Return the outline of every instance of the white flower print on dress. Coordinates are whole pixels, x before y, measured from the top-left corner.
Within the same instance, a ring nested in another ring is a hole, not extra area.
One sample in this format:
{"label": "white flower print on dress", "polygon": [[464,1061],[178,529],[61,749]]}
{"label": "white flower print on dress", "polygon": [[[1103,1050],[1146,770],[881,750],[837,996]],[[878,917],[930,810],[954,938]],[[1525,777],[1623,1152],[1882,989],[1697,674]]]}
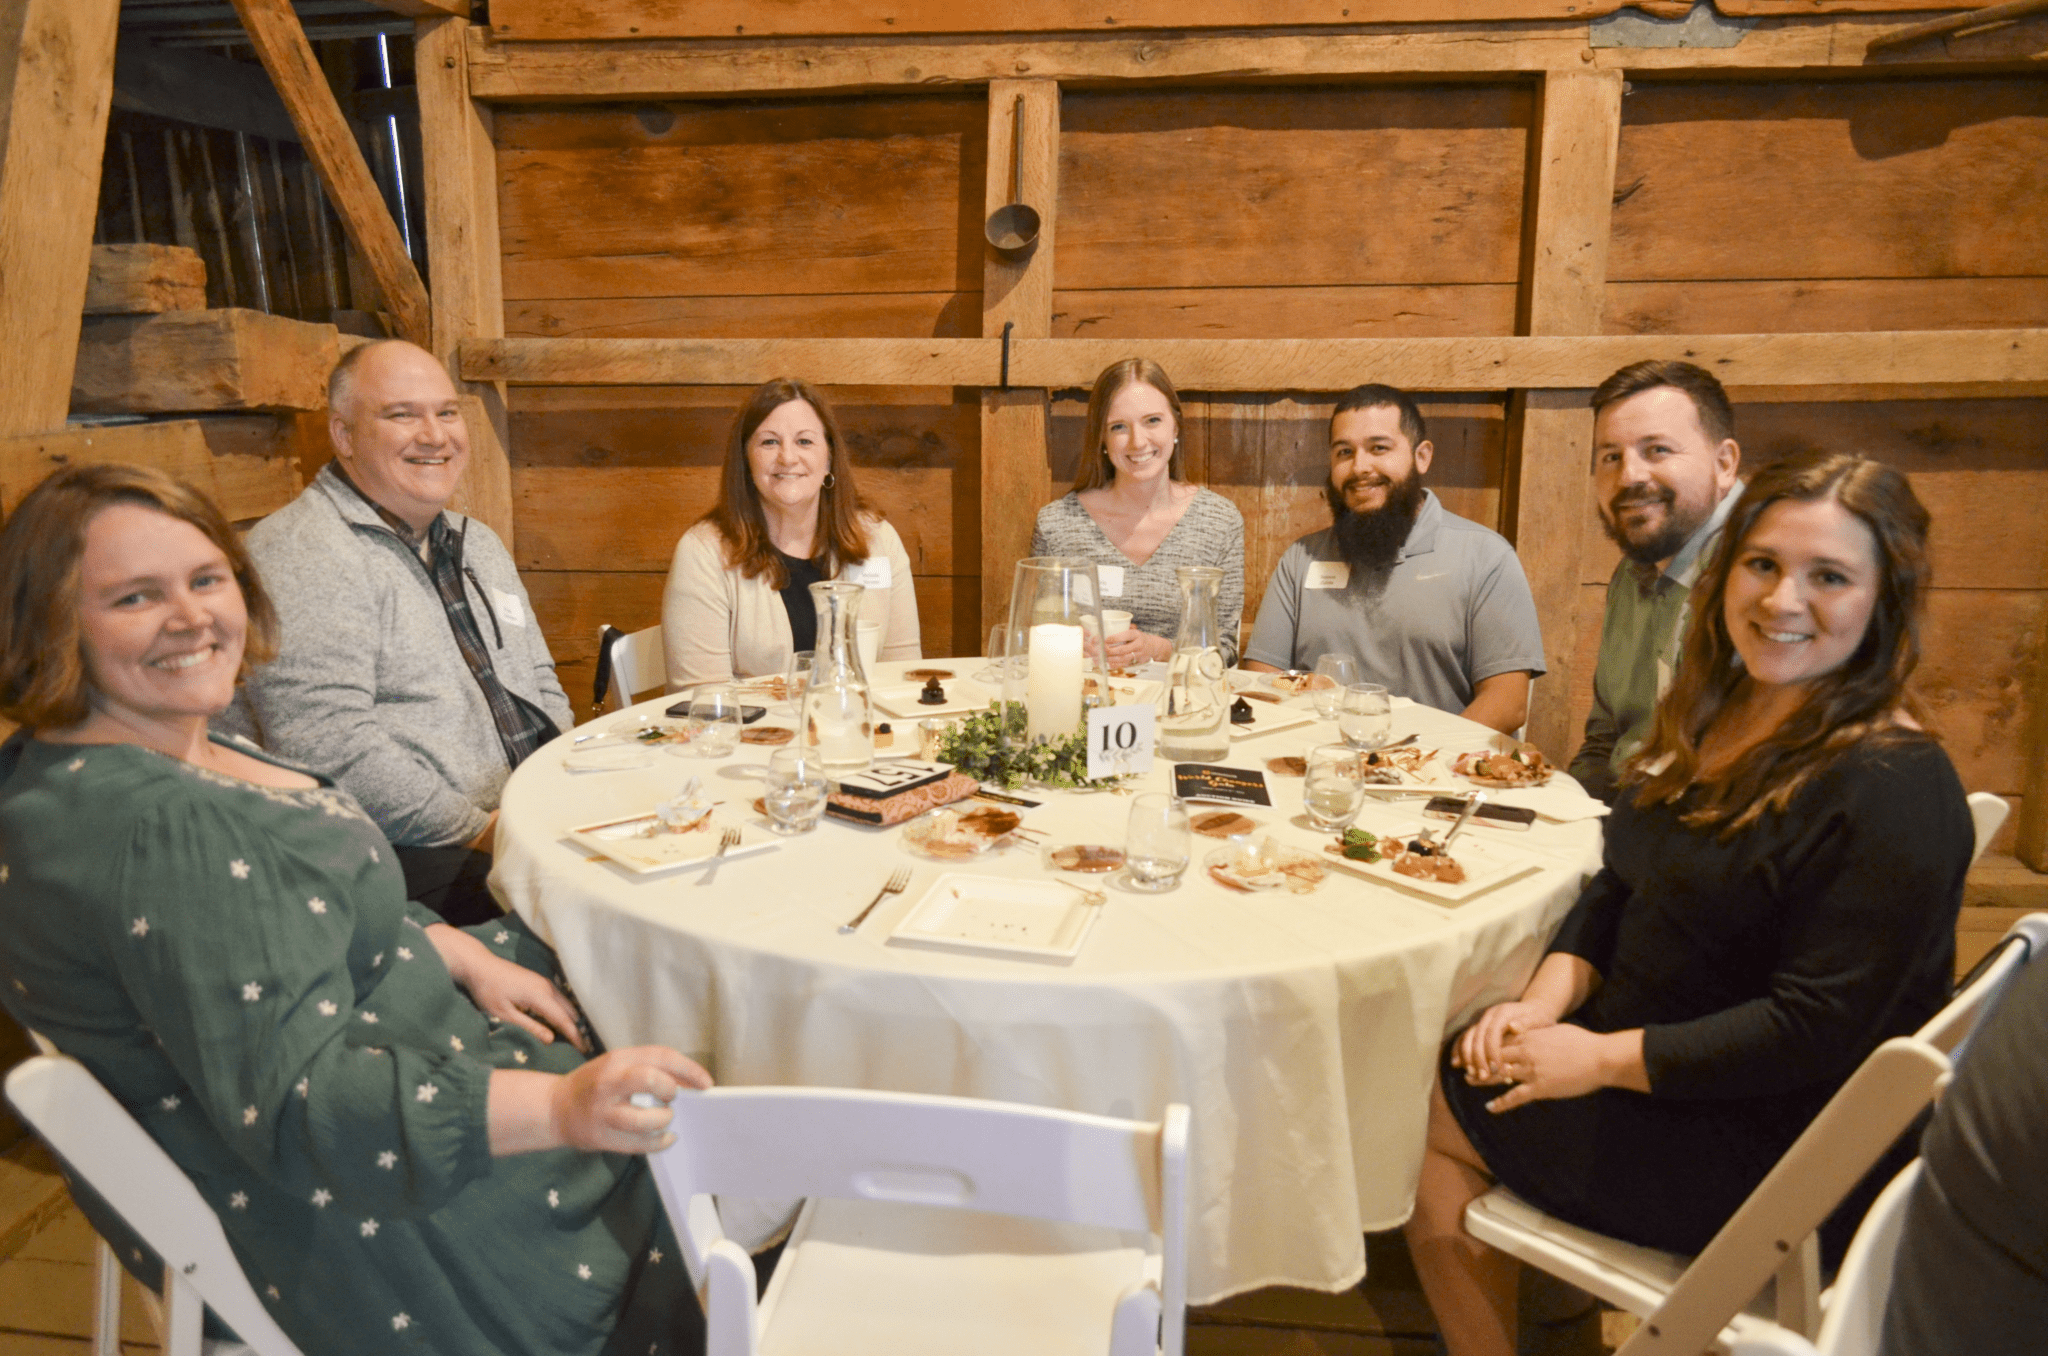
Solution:
{"label": "white flower print on dress", "polygon": [[397,947],[396,952],[399,959],[403,961],[409,961],[414,958],[414,954],[409,948],[403,947]]}
{"label": "white flower print on dress", "polygon": [[169,1095],[161,1099],[160,1105],[163,1110],[168,1112],[177,1110],[181,1103],[179,1098],[175,1095]]}
{"label": "white flower print on dress", "polygon": [[464,1051],[464,1045],[460,1038],[456,1036],[450,1036],[450,1046],[455,1052],[460,1053]]}
{"label": "white flower print on dress", "polygon": [[228,865],[233,878],[239,880],[246,880],[250,873],[250,868],[246,861],[241,859],[235,859]]}
{"label": "white flower print on dress", "polygon": [[439,1090],[436,1084],[428,1082],[420,1084],[416,1090],[416,1101],[423,1103],[432,1103]]}
{"label": "white flower print on dress", "polygon": [[367,1024],[376,1024],[379,1018],[375,1012],[366,1010],[360,1014],[361,1020]]}
{"label": "white flower print on dress", "polygon": [[333,1000],[322,1000],[316,1005],[320,1015],[330,1017],[335,1016],[338,1011],[338,1006]]}
{"label": "white flower print on dress", "polygon": [[402,1312],[393,1316],[391,1320],[393,1331],[402,1331],[409,1327],[411,1322],[410,1316]]}
{"label": "white flower print on dress", "polygon": [[323,1187],[315,1190],[310,1199],[316,1207],[324,1208],[332,1199],[332,1193]]}
{"label": "white flower print on dress", "polygon": [[508,930],[501,929],[494,935],[493,942],[498,945],[503,945],[510,940],[510,934]]}
{"label": "white flower print on dress", "polygon": [[229,1197],[229,1208],[235,1210],[243,1210],[247,1208],[248,1197],[246,1192],[236,1191]]}
{"label": "white flower print on dress", "polygon": [[243,985],[242,996],[245,1002],[254,1002],[260,999],[262,991],[261,983],[249,982]]}
{"label": "white flower print on dress", "polygon": [[559,1207],[559,1190],[551,1188],[548,1192],[547,1198],[550,1209]]}
{"label": "white flower print on dress", "polygon": [[386,1149],[379,1154],[376,1161],[379,1168],[388,1170],[394,1169],[397,1159],[397,1155],[394,1151]]}
{"label": "white flower print on dress", "polygon": [[376,849],[373,846],[369,851],[370,860],[374,863],[381,863],[381,857]]}
{"label": "white flower print on dress", "polygon": [[381,966],[385,953],[379,952],[373,956],[371,963],[373,968]]}
{"label": "white flower print on dress", "polygon": [[579,1279],[588,1280],[592,1278],[592,1270],[588,1264],[579,1264],[577,1268],[577,1274]]}
{"label": "white flower print on dress", "polygon": [[308,900],[307,906],[314,915],[324,915],[327,911],[327,905],[324,900],[317,897]]}
{"label": "white flower print on dress", "polygon": [[295,1085],[295,1092],[303,1099],[307,1098],[309,1094],[309,1078],[303,1076]]}
{"label": "white flower print on dress", "polygon": [[84,758],[77,758],[67,765],[67,771],[76,772],[82,769],[84,765]]}
{"label": "white flower print on dress", "polygon": [[375,1237],[379,1227],[378,1221],[372,1218],[361,1221],[359,1231],[361,1237],[366,1238]]}
{"label": "white flower print on dress", "polygon": [[149,924],[146,918],[139,917],[132,921],[130,931],[133,936],[139,938],[146,937],[149,931]]}
{"label": "white flower print on dress", "polygon": [[5,863],[0,863],[0,884],[5,884],[9,876],[9,867]]}
{"label": "white flower print on dress", "polygon": [[658,1247],[650,1249],[648,1260],[650,1264],[659,1264],[663,1258],[663,1252]]}
{"label": "white flower print on dress", "polygon": [[259,1114],[257,1106],[252,1105],[245,1108],[243,1112],[243,1125],[252,1126],[256,1123]]}
{"label": "white flower print on dress", "polygon": [[273,1285],[266,1288],[266,1295],[273,1301],[281,1300],[281,1295],[277,1287]]}
{"label": "white flower print on dress", "polygon": [[528,1062],[528,1055],[522,1050],[514,1050],[513,1057],[516,1063],[523,1065]]}

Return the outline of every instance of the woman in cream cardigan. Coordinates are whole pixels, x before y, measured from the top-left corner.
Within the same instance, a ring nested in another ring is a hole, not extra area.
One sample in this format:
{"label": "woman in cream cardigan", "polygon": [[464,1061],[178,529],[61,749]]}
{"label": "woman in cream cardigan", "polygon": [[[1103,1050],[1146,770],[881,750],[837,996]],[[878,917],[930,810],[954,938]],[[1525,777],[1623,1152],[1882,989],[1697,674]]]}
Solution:
{"label": "woman in cream cardigan", "polygon": [[909,559],[897,531],[859,500],[849,456],[830,406],[802,380],[778,379],[759,386],[735,418],[724,461],[718,505],[683,535],[674,553],[664,592],[663,625],[668,689],[785,672],[793,652],[816,648],[817,614],[807,591],[810,583],[837,577],[865,586],[859,620],[881,624],[879,655],[884,661],[921,658],[920,632]]}

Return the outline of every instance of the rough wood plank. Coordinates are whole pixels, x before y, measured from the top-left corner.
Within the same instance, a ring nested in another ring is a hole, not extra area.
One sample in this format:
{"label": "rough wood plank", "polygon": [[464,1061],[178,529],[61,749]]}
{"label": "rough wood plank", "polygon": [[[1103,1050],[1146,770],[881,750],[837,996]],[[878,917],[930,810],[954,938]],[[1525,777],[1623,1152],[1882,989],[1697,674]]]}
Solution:
{"label": "rough wood plank", "polygon": [[471,0],[370,0],[379,7],[397,15],[426,20],[444,17],[455,17],[466,21],[472,13]]}
{"label": "rough wood plank", "polygon": [[197,50],[165,47],[136,35],[119,40],[116,53],[113,104],[114,108],[296,144],[300,138],[269,76],[256,66]]}
{"label": "rough wood plank", "polygon": [[1620,73],[1608,71],[1550,72],[1543,79],[1538,118],[1540,140],[1533,162],[1533,220],[1528,231],[1530,261],[1524,276],[1523,333],[1543,335],[1586,335],[1600,332],[1604,304],[1623,87]]}
{"label": "rough wood plank", "polygon": [[1509,410],[1510,464],[1517,468],[1510,500],[1515,518],[1507,535],[1514,541],[1534,597],[1543,640],[1547,671],[1532,687],[1526,737],[1555,760],[1563,759],[1583,728],[1583,712],[1574,720],[1572,699],[1581,628],[1598,633],[1597,613],[1584,613],[1578,583],[1579,534],[1546,528],[1579,518],[1590,495],[1588,469],[1593,420],[1584,391],[1532,390],[1517,392]]}
{"label": "rough wood plank", "polygon": [[[1186,391],[1347,390],[1367,371],[1390,383],[1417,390],[1484,391],[1514,388],[1591,388],[1624,363],[1650,358],[1685,359],[1707,367],[1731,385],[1942,387],[2048,382],[2048,329],[1755,335],[1422,338],[1414,339],[1156,340],[1145,346]],[[901,340],[660,340],[502,339],[464,341],[460,350],[465,378],[539,385],[753,384],[792,370],[822,381],[887,385],[998,385],[1001,345],[989,339]],[[1088,386],[1104,365],[1130,352],[1123,340],[1020,340],[1012,345],[1011,384],[1056,388]]]}
{"label": "rough wood plank", "polygon": [[161,313],[165,311],[205,309],[205,264],[197,250],[162,244],[135,243],[93,245],[83,312],[88,315]]}
{"label": "rough wood plank", "polygon": [[[749,393],[743,388],[577,388],[522,388],[510,414],[515,460],[519,466],[604,467],[645,466],[721,466],[735,413]],[[861,475],[871,468],[950,468],[964,474],[977,462],[979,402],[971,393],[966,399],[936,400],[930,388],[872,388],[822,387],[824,397],[832,403],[845,444]],[[533,396],[560,396],[563,400],[534,400]],[[655,399],[626,401],[647,394]]]}
{"label": "rough wood plank", "polygon": [[[2023,697],[2028,713],[2020,745],[2026,773],[2022,790],[2025,798],[2014,831],[2014,852],[2017,858],[2034,871],[2048,871],[2048,631],[2037,630],[2031,666],[2026,670]],[[2044,626],[2048,626],[2048,616],[2044,616]]]}
{"label": "rough wood plank", "polygon": [[953,338],[980,334],[980,292],[949,292],[678,297],[518,299],[505,306],[505,332],[521,337],[604,338],[702,337],[707,338],[761,338],[802,333],[822,337]]}
{"label": "rough wood plank", "polygon": [[[464,337],[502,337],[504,325],[495,156],[490,111],[469,98],[466,66],[468,21],[464,17],[423,18],[416,26],[414,67],[419,112],[429,269],[435,285],[432,300],[432,350],[457,378],[457,347]],[[512,549],[515,535],[508,454],[509,428],[503,386],[490,383],[462,383],[465,418],[471,429],[471,456],[458,496],[463,510],[487,524]]]}
{"label": "rough wood plank", "polygon": [[1850,82],[1639,85],[1624,106],[1609,277],[1631,281],[2048,276],[2048,232],[2012,229],[2014,223],[2048,218],[2048,176],[2014,169],[2048,163],[2048,86],[2036,78],[1914,83]]}
{"label": "rough wood plank", "polygon": [[0,354],[0,436],[56,429],[65,422],[89,268],[118,22],[118,0],[15,0],[0,11]]}
{"label": "rough wood plank", "polygon": [[120,462],[151,466],[169,472],[208,494],[232,522],[262,517],[286,505],[302,487],[299,470],[279,420],[268,416],[230,416],[123,425],[74,426],[55,433],[0,439],[0,509],[11,512],[23,496],[51,472],[67,465]]}
{"label": "rough wood plank", "polygon": [[1063,102],[1060,174],[1061,254],[1058,272],[1062,288],[1330,286],[1365,283],[1512,283],[1517,277],[1532,100],[1526,89],[1508,85],[1308,88],[1212,91],[1070,92]]}
{"label": "rough wood plank", "polygon": [[[1897,25],[1872,15],[1815,15],[1815,7],[1801,6],[1764,19],[1733,48],[1589,49],[1584,18],[1491,25],[1422,22],[1361,32],[1165,33],[928,41],[855,37],[826,42],[758,42],[741,35],[703,41],[498,42],[472,35],[473,93],[486,100],[528,103],[787,93],[821,94],[950,86],[1023,76],[1073,83],[1282,82],[1352,76],[1500,77],[1514,73],[1587,68],[1650,71],[1783,71],[1863,68],[1869,42]],[[1953,71],[1961,61],[2025,61],[2038,54],[2029,47],[1953,41],[1941,52],[1921,48],[1887,59],[1887,74]]]}
{"label": "rough wood plank", "polygon": [[981,100],[955,96],[693,108],[507,113],[497,119],[505,295],[514,299],[975,291],[981,287],[986,110]]}
{"label": "rough wood plank", "polygon": [[1055,496],[1047,461],[1048,407],[1046,391],[985,389],[982,393],[980,483],[981,521],[980,544],[980,617],[985,629],[1008,619],[1016,562],[1029,556],[1036,511]]}
{"label": "rough wood plank", "polygon": [[1719,333],[1735,330],[1776,333],[1899,329],[1958,329],[2048,326],[2048,276],[2034,277],[1683,281],[1679,282],[1608,282],[1601,332],[1639,334]]}
{"label": "rough wood plank", "polygon": [[252,46],[278,90],[351,241],[364,258],[403,337],[425,346],[432,344],[430,305],[424,283],[410,257],[323,71],[288,0],[232,0]]}
{"label": "rough wood plank", "polygon": [[[519,535],[517,561],[522,569],[666,571],[680,535],[715,504],[719,469],[711,466],[588,468],[518,466],[512,476]],[[902,538],[915,574],[954,574],[955,546],[950,469],[862,469],[858,480],[862,498],[883,514]]]}
{"label": "rough wood plank", "polygon": [[[1937,588],[2048,589],[2048,535],[2040,531],[2043,504],[2048,504],[2048,400],[2022,400],[1737,404],[1735,423],[1746,475],[1801,449],[1816,447],[1856,450],[1905,472],[1932,516],[1931,552]],[[1605,583],[1620,557],[1602,529],[1590,495],[1580,509],[1583,583]]]}
{"label": "rough wood plank", "polygon": [[[1036,209],[1041,217],[1041,231],[1032,252],[1020,259],[1005,259],[984,244],[981,335],[998,338],[1008,322],[1017,338],[1050,337],[1056,230],[1061,208],[1062,97],[1058,85],[1042,80],[1000,80],[989,83],[984,213],[993,213],[1011,200],[1013,162],[1022,172],[1022,202]],[[1017,147],[1013,141],[1014,110],[1018,100],[1023,101],[1024,145]],[[1062,272],[1070,265],[1061,258]]]}
{"label": "rough wood plank", "polygon": [[338,332],[333,325],[317,325],[245,309],[170,311],[151,316],[95,318],[84,325],[79,341],[71,397],[74,410],[95,413],[168,413],[189,411],[324,408],[326,378],[340,355]]}
{"label": "rough wood plank", "polygon": [[[656,0],[495,0],[491,10],[493,36],[524,41],[805,36],[911,33],[978,33],[1001,32],[1338,26],[1453,20],[1472,24],[1574,18],[1580,21],[1619,9],[1626,0],[1265,0],[1255,5],[1239,0],[1127,0],[1112,12],[1087,0],[1050,0],[1023,8],[1004,0],[901,0],[886,7],[826,0]],[[1732,14],[1914,11],[1940,7],[1929,0],[1729,0],[1721,9]],[[1689,7],[1681,0],[1633,0],[1637,7],[1664,17],[1683,17]]]}
{"label": "rough wood plank", "polygon": [[1371,338],[1511,334],[1515,331],[1517,287],[1508,283],[1456,285],[1412,284],[1276,287],[1215,287],[1060,289],[1053,294],[1052,336],[1059,338],[1125,338],[1148,341],[1159,336],[1219,338]]}
{"label": "rough wood plank", "polygon": [[1873,50],[1889,49],[1951,34],[1958,34],[1984,27],[2004,24],[2048,10],[2048,0],[2009,0],[1976,8],[1972,11],[1910,25],[1887,34],[1872,44]]}

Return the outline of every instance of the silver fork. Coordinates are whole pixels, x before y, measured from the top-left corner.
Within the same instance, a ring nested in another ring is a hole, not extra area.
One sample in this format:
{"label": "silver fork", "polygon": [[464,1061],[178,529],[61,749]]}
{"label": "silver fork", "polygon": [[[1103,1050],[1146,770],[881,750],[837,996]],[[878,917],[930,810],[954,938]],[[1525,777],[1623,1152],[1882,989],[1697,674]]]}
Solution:
{"label": "silver fork", "polygon": [[1057,883],[1073,889],[1082,895],[1084,904],[1092,906],[1104,904],[1107,898],[1106,893],[1096,890],[1092,890],[1074,882],[1058,877],[1051,877]]}
{"label": "silver fork", "polygon": [[710,859],[710,864],[705,875],[699,882],[700,886],[711,884],[727,851],[741,842],[741,834],[737,829],[727,828],[722,833],[719,845]]}
{"label": "silver fork", "polygon": [[890,877],[874,898],[855,918],[839,927],[840,934],[854,933],[885,897],[905,891],[912,872],[907,868],[899,868]]}

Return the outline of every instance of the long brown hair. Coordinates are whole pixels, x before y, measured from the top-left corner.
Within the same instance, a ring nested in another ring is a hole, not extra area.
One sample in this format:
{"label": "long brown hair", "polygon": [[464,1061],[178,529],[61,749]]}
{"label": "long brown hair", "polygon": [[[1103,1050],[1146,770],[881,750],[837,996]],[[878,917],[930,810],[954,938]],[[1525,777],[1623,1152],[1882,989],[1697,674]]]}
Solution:
{"label": "long brown hair", "polygon": [[77,725],[89,715],[89,677],[85,663],[79,611],[80,567],[88,524],[104,509],[126,502],[153,509],[197,528],[224,554],[243,596],[247,618],[241,676],[276,654],[279,629],[276,613],[237,534],[208,496],[159,470],[114,462],[66,467],[50,474],[23,499],[0,531],[0,714],[34,730],[61,729]]}
{"label": "long brown hair", "polygon": [[785,404],[802,400],[818,415],[828,446],[827,479],[820,493],[818,533],[813,537],[813,558],[829,578],[844,564],[864,560],[871,552],[864,518],[868,511],[855,486],[853,467],[832,408],[815,388],[799,379],[781,378],[765,382],[753,392],[732,423],[721,479],[719,501],[702,519],[716,525],[725,542],[728,565],[739,568],[743,577],[751,579],[766,574],[770,586],[779,590],[788,584],[787,571],[770,540],[748,454],[749,439],[772,412]]}
{"label": "long brown hair", "polygon": [[[1919,711],[1907,684],[1920,659],[1919,628],[1931,579],[1926,546],[1930,518],[1903,473],[1858,454],[1812,450],[1776,462],[1756,474],[1731,513],[1708,571],[1694,591],[1692,617],[1674,684],[1657,706],[1651,735],[1624,770],[1624,780],[1640,783],[1637,806],[1676,802],[1698,787],[1699,796],[1680,818],[1691,827],[1720,826],[1723,839],[1757,821],[1765,810],[1782,811],[1805,784],[1862,741],[1915,737],[1893,721],[1896,711]],[[1726,623],[1724,607],[1728,581],[1750,533],[1765,510],[1781,500],[1808,502],[1831,498],[1872,531],[1878,559],[1879,589],[1864,635],[1847,662],[1816,680],[1802,705],[1771,734],[1713,777],[1699,777],[1699,742],[1721,714],[1745,676]]]}
{"label": "long brown hair", "polygon": [[1163,394],[1174,418],[1175,443],[1169,458],[1168,478],[1175,481],[1185,481],[1184,456],[1180,440],[1184,424],[1180,400],[1172,383],[1158,363],[1141,356],[1116,361],[1102,371],[1095,383],[1088,404],[1083,452],[1073,489],[1076,493],[1104,486],[1114,480],[1115,470],[1106,450],[1106,427],[1108,406],[1118,393],[1135,383],[1149,386]]}

